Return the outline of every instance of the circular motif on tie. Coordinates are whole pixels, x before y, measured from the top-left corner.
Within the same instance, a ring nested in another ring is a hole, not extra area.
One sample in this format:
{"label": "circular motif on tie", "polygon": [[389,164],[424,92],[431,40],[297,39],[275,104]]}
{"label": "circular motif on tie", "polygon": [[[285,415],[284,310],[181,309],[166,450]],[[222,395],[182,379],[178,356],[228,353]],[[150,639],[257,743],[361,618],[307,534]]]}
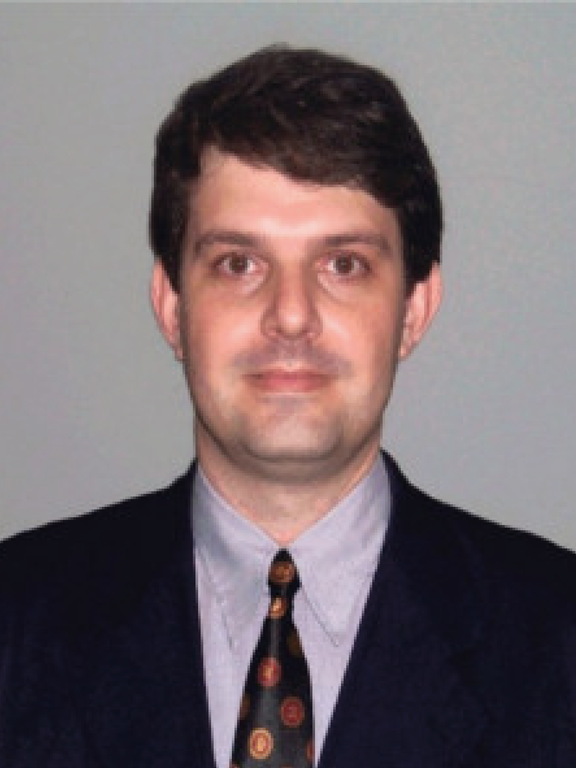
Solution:
{"label": "circular motif on tie", "polygon": [[267,688],[275,686],[279,682],[281,675],[281,665],[274,657],[266,657],[259,663],[257,678],[260,685]]}
{"label": "circular motif on tie", "polygon": [[298,634],[294,629],[288,635],[286,641],[289,651],[293,656],[300,657],[302,656],[302,649],[300,641]]}
{"label": "circular motif on tie", "polygon": [[270,618],[274,619],[278,619],[284,616],[286,612],[288,604],[286,599],[281,597],[275,597],[271,602],[269,613]]}
{"label": "circular motif on tie", "polygon": [[264,760],[271,754],[274,743],[272,735],[266,728],[258,728],[253,730],[249,738],[249,752],[252,757],[257,760]]}
{"label": "circular motif on tie", "polygon": [[306,756],[310,764],[312,765],[314,761],[314,744],[313,739],[309,740],[306,746]]}
{"label": "circular motif on tie", "polygon": [[270,579],[273,583],[281,585],[289,583],[294,578],[295,572],[295,568],[294,564],[288,561],[279,561],[272,564],[270,571]]}
{"label": "circular motif on tie", "polygon": [[247,693],[242,696],[240,707],[239,715],[239,719],[244,719],[247,715],[250,709],[250,697]]}
{"label": "circular motif on tie", "polygon": [[294,728],[299,727],[305,717],[305,711],[303,703],[298,697],[290,696],[283,699],[280,709],[280,713],[282,721],[286,726]]}

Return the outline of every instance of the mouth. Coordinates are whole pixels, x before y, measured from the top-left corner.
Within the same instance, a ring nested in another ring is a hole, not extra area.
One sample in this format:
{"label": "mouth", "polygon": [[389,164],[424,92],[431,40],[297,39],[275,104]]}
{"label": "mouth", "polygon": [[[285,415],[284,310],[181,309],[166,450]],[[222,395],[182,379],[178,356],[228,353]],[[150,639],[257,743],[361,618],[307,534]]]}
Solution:
{"label": "mouth", "polygon": [[291,393],[296,394],[312,392],[327,386],[331,378],[325,373],[310,369],[297,369],[273,368],[251,373],[247,377],[252,385],[257,389],[270,394],[277,393],[282,394]]}

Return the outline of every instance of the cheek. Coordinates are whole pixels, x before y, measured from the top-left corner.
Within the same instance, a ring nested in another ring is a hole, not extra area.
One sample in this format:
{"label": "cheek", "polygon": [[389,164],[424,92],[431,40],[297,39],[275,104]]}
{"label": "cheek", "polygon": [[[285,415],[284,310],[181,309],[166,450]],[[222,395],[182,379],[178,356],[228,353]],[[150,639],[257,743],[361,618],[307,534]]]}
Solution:
{"label": "cheek", "polygon": [[367,388],[378,390],[383,386],[387,388],[396,366],[396,359],[395,346],[388,334],[374,332],[364,337],[361,342],[357,343],[356,361],[360,376],[366,379]]}
{"label": "cheek", "polygon": [[370,369],[379,367],[387,361],[396,356],[398,346],[400,330],[400,324],[397,317],[388,306],[383,306],[381,301],[372,305],[358,306],[356,310],[334,317],[332,322],[326,327],[332,337],[334,343],[351,359],[356,360],[359,367]]}
{"label": "cheek", "polygon": [[200,376],[217,374],[233,359],[236,354],[254,343],[253,323],[250,322],[245,313],[235,313],[223,302],[216,302],[212,299],[206,301],[198,300],[184,316],[184,332],[186,336],[185,342],[188,358]]}

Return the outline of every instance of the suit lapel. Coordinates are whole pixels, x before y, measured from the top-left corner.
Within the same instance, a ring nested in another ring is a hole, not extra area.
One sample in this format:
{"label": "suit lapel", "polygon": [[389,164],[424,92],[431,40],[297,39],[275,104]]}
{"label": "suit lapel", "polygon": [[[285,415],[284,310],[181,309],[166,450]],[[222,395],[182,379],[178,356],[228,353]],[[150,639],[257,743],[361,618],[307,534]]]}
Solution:
{"label": "suit lapel", "polygon": [[463,679],[459,661],[479,644],[483,634],[485,612],[481,593],[471,572],[471,566],[455,533],[441,520],[432,502],[407,484],[391,461],[386,459],[392,486],[393,507],[390,526],[381,558],[319,763],[319,768],[347,768],[351,765],[376,766],[390,768],[444,768],[470,765],[487,721],[483,706]]}
{"label": "suit lapel", "polygon": [[76,629],[71,657],[70,672],[88,739],[102,768],[187,768],[199,766],[214,768],[204,681],[195,583],[194,562],[189,519],[190,479],[186,478],[156,498],[150,509],[136,508],[126,537],[116,534],[106,550],[106,585],[102,584],[102,568],[95,567],[95,582],[85,599],[108,600],[95,611],[84,610],[85,626]]}

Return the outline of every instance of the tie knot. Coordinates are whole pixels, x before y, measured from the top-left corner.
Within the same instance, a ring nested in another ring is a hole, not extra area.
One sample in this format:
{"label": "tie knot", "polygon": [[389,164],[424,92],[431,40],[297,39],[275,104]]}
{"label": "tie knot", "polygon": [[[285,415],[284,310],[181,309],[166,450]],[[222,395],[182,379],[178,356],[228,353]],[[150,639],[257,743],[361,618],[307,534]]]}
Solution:
{"label": "tie knot", "polygon": [[283,549],[276,554],[270,566],[268,581],[270,589],[270,593],[272,597],[282,597],[291,600],[298,589],[300,585],[298,574],[296,568],[288,551]]}

